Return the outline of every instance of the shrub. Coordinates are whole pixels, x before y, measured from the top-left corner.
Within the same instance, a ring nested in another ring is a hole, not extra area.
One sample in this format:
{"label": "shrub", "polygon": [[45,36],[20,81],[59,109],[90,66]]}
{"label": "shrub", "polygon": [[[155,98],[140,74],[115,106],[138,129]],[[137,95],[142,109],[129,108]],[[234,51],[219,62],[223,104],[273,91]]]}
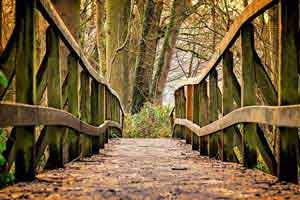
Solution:
{"label": "shrub", "polygon": [[169,113],[171,109],[170,106],[156,106],[147,102],[142,109],[138,114],[132,115],[128,115],[125,117],[124,132],[123,137],[132,138],[159,138],[163,137],[166,138],[171,137],[171,131],[170,126]]}

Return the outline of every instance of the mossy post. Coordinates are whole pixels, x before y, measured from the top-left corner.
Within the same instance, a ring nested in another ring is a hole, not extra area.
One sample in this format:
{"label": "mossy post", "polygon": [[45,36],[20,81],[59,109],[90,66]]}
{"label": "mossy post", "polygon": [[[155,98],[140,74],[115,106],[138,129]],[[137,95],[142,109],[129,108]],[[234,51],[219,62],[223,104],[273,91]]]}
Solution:
{"label": "mossy post", "polygon": [[[196,84],[198,85],[194,85],[193,90],[193,123],[200,125],[200,107],[200,84]],[[193,132],[192,139],[192,149],[197,151],[201,150],[199,148],[199,143],[200,139],[199,136],[194,133]]]}
{"label": "mossy post", "polygon": [[[46,56],[48,56],[47,68],[48,72],[47,77],[48,81],[47,88],[48,106],[53,108],[62,109],[62,101],[61,72],[61,68],[59,62],[59,36],[50,25],[46,32]],[[62,136],[64,132],[65,128],[50,126],[52,127],[47,127],[47,139],[49,146],[49,158],[46,167],[49,169],[61,168],[64,166],[62,145]]]}
{"label": "mossy post", "polygon": [[[297,27],[299,15],[298,6],[299,0],[290,1],[282,0],[279,3],[279,65],[278,74],[279,78],[278,87],[278,102],[279,106],[298,104],[299,103],[298,82],[298,70],[299,62],[297,54],[297,38]],[[279,128],[279,137],[278,160],[278,176],[280,180],[298,183],[297,168],[297,154],[299,150],[298,128]]]}
{"label": "mossy post", "polygon": [[[187,109],[186,102],[185,91],[185,87],[181,87],[179,90],[179,100],[180,98],[179,102],[180,106],[179,105],[180,111],[180,118],[184,119],[185,117],[186,119],[186,107]],[[183,126],[181,126],[179,137],[179,138],[184,139],[186,138],[186,130],[185,132],[186,128]]]}
{"label": "mossy post", "polygon": [[[218,99],[217,95],[218,85],[218,77],[217,70],[214,69],[210,74],[209,79],[209,112],[208,119],[209,123],[213,123],[214,121],[218,120]],[[219,147],[218,149],[220,138],[220,134],[219,132],[211,135],[209,135],[209,139],[208,150],[209,157],[217,157],[219,153]]]}
{"label": "mossy post", "polygon": [[[91,82],[91,123],[93,126],[97,126],[101,125],[100,117],[101,113],[100,100],[101,96],[100,95],[100,85],[97,81],[93,80]],[[93,137],[92,144],[92,152],[93,154],[97,154],[99,153],[100,145],[100,136],[96,137]]]}
{"label": "mossy post", "polygon": [[[185,118],[188,120],[192,121],[193,115],[193,85],[189,85],[185,88],[187,89],[187,93],[186,108],[186,114]],[[185,127],[186,137],[186,143],[188,144],[192,144],[192,135],[193,135],[192,131],[186,128]]]}
{"label": "mossy post", "polygon": [[[256,105],[256,82],[255,71],[254,48],[254,28],[251,23],[247,23],[242,27],[241,32],[242,59],[242,85],[241,89],[242,93],[241,98],[241,106],[243,107],[247,106]],[[243,163],[246,167],[251,168],[256,167],[257,163],[256,137],[257,136],[256,127],[258,125],[251,123],[244,123],[242,130],[242,145]]]}
{"label": "mossy post", "polygon": [[[32,105],[36,104],[36,80],[35,75],[36,71],[35,54],[35,32],[36,34],[35,26],[36,22],[35,20],[36,0],[16,0],[16,26],[20,28],[19,30],[22,31],[17,34],[16,55],[16,101],[19,103],[32,104]],[[34,162],[35,158],[35,126],[29,126],[25,127],[16,127],[16,148],[15,173],[16,179],[20,181],[25,180],[32,180],[35,176]]]}
{"label": "mossy post", "polygon": [[[203,127],[207,125],[208,123],[208,103],[207,88],[207,84],[206,80],[203,80],[200,84],[199,97],[200,101],[199,102],[199,106],[200,114],[199,119],[200,123],[200,127]],[[202,136],[204,137],[200,137],[200,154],[205,156],[208,155],[208,136]]]}
{"label": "mossy post", "polygon": [[[176,90],[174,96],[175,94],[175,118],[180,118],[180,94],[178,90]],[[175,125],[176,126],[171,128],[173,128],[173,136],[171,137],[175,138],[179,138],[179,137],[181,133],[181,126]]]}
{"label": "mossy post", "polygon": [[[111,106],[112,102],[111,93],[107,87],[104,88],[106,88],[105,91],[105,119],[108,120],[112,120],[111,112],[112,110],[111,111]],[[105,143],[108,143],[110,134],[112,129],[108,128],[105,134]]]}
{"label": "mossy post", "polygon": [[[234,107],[234,103],[233,88],[234,90],[233,80],[232,75],[233,77],[233,53],[228,50],[224,53],[223,58],[223,90],[222,103],[223,107],[222,111],[223,117],[232,111],[233,111]],[[231,127],[223,130],[222,144],[223,146],[223,155],[222,159],[223,161],[236,162],[237,160],[235,154],[233,150],[234,146],[234,129],[235,128]]]}
{"label": "mossy post", "polygon": [[[70,53],[68,57],[68,71],[69,75],[68,94],[68,111],[78,118],[80,117],[79,104],[79,83],[80,79],[79,74],[79,66],[78,61],[76,57],[73,53]],[[80,153],[79,144],[79,133],[73,130],[69,129],[67,135],[65,143],[67,144],[67,151],[68,161],[70,161],[78,157]]]}
{"label": "mossy post", "polygon": [[[100,124],[104,123],[105,119],[105,111],[106,113],[105,104],[105,87],[106,89],[105,85],[100,84],[99,87],[99,124],[102,125]],[[104,148],[105,140],[105,133],[103,133],[99,136],[100,148]]]}
{"label": "mossy post", "polygon": [[[80,99],[80,104],[81,120],[87,123],[90,123],[91,115],[91,101],[90,79],[87,73],[88,72],[82,71],[80,77],[81,82],[80,93],[81,98]],[[80,137],[81,152],[82,156],[91,156],[92,154],[92,141],[91,136],[81,134]]]}

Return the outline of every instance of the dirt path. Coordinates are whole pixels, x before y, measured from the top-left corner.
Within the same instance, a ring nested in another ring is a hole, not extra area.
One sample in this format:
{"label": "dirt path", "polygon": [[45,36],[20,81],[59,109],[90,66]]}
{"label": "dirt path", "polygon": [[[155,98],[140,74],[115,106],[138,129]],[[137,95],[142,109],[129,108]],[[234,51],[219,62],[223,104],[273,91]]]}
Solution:
{"label": "dirt path", "polygon": [[300,187],[292,184],[278,183],[275,178],[256,170],[247,170],[236,164],[224,163],[199,156],[197,152],[192,152],[191,147],[180,141],[164,139],[122,139],[112,141],[101,154],[76,162],[67,165],[65,169],[53,170],[39,175],[36,181],[29,183],[19,183],[11,187],[0,190],[0,199],[68,199],[72,200],[79,199],[205,199],[283,199],[287,198],[292,199],[300,199]]}

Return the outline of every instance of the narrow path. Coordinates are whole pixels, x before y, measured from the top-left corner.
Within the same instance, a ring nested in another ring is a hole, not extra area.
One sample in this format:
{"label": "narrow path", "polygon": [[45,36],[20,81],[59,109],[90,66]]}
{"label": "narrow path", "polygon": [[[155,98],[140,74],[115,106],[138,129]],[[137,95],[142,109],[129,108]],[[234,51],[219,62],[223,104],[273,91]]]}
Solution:
{"label": "narrow path", "polygon": [[81,161],[68,164],[65,169],[54,170],[40,174],[37,179],[31,183],[19,183],[11,187],[0,190],[0,199],[43,199],[50,200],[67,199],[71,200],[80,199],[199,199],[283,199],[287,198],[292,199],[300,199],[300,187],[296,185],[280,183],[273,177],[256,170],[247,170],[236,164],[228,163],[224,163],[199,156],[197,152],[191,151],[191,147],[180,141],[167,139],[123,139],[111,141],[107,148],[98,155],[92,157]]}

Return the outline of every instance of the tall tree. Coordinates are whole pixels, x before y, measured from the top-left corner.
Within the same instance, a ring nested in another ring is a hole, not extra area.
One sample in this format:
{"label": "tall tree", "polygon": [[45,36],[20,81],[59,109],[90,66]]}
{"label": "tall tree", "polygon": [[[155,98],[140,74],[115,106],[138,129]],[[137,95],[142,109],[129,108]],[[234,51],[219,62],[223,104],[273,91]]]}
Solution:
{"label": "tall tree", "polygon": [[129,26],[131,6],[133,0],[105,0],[106,17],[106,21],[105,25],[106,35],[106,76],[111,84],[112,88],[116,90],[120,96],[126,108],[128,105],[128,92],[125,91],[128,89],[129,76],[128,57],[127,45],[129,38]]}
{"label": "tall tree", "polygon": [[105,39],[105,32],[104,28],[105,22],[105,0],[95,0],[96,12],[96,27],[97,49],[98,55],[101,71],[104,76],[106,75],[106,58]]}
{"label": "tall tree", "polygon": [[161,50],[160,51],[156,68],[156,72],[155,72],[153,81],[151,87],[151,96],[154,102],[160,104],[162,101],[163,90],[164,90],[167,80],[168,75],[170,68],[173,53],[173,49],[176,43],[178,32],[179,34],[179,29],[182,24],[186,18],[196,11],[201,4],[199,0],[194,6],[190,0],[174,0],[172,4],[170,20],[166,29]]}
{"label": "tall tree", "polygon": [[132,103],[132,107],[131,112],[134,114],[140,111],[145,102],[149,100],[150,87],[151,83],[154,65],[157,45],[159,36],[159,24],[161,16],[163,5],[163,1],[159,0],[155,2],[154,0],[147,0],[145,6],[143,16],[143,26],[142,35],[139,42],[139,47],[137,59],[136,58],[135,75],[133,88]]}

